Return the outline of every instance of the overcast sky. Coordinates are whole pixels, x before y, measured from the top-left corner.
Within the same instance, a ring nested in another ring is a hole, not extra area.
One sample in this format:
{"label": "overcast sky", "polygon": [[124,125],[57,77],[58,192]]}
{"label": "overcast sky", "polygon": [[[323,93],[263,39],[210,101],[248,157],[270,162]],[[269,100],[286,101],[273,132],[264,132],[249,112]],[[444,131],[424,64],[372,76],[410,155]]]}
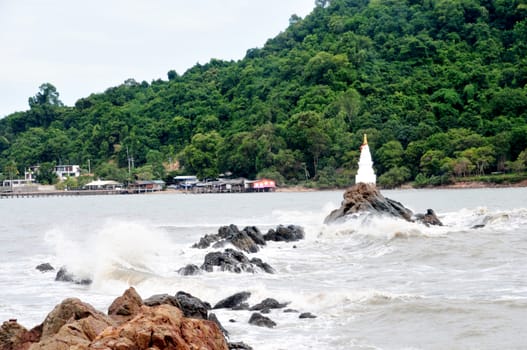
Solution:
{"label": "overcast sky", "polygon": [[287,28],[292,13],[304,17],[314,8],[314,0],[90,0],[86,1],[64,0],[0,0],[0,118],[14,112],[28,109],[28,98],[37,94],[39,85],[49,82],[57,88],[61,100],[67,105],[73,105],[78,99],[120,84],[130,77],[138,81],[166,80],[168,71],[174,68],[180,75],[197,63],[206,63],[212,58],[235,60],[242,59],[248,49],[263,46],[265,42]]}

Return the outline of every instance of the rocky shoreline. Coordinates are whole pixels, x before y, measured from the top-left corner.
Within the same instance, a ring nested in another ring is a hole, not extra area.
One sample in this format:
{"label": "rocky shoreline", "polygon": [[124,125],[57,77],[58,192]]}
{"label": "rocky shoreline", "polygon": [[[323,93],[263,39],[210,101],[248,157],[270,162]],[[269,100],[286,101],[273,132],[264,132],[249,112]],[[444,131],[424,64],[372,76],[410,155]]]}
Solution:
{"label": "rocky shoreline", "polygon": [[[298,313],[300,319],[317,318],[313,314],[285,308],[289,302],[280,302],[272,298],[267,298],[252,306],[247,301],[252,294],[246,290],[211,304],[181,290],[174,295],[161,294],[142,299],[132,286],[109,306],[107,313],[102,313],[90,305],[76,298],[68,298],[54,308],[41,324],[28,330],[14,319],[4,322],[0,328],[0,350],[59,350],[73,349],[77,350],[100,349],[130,350],[141,349],[211,349],[253,349],[243,342],[229,342],[229,333],[220,323],[213,310],[226,309],[251,312],[249,325],[272,328],[278,324],[266,315],[273,309],[284,309],[283,312]],[[265,246],[267,241],[295,242],[304,238],[303,228],[293,225],[286,226],[280,225],[263,235],[257,227],[247,227],[241,230],[235,224],[218,228],[218,233],[204,236],[191,248],[200,249],[211,247],[225,249],[206,254],[202,266],[188,265],[176,271],[183,276],[219,270],[236,273],[275,273],[274,269],[268,264],[257,258],[249,259],[245,254],[255,253]],[[89,285],[92,280],[71,274],[64,265],[56,272],[55,281]],[[56,269],[48,263],[43,263],[35,267],[42,272],[52,272]]]}

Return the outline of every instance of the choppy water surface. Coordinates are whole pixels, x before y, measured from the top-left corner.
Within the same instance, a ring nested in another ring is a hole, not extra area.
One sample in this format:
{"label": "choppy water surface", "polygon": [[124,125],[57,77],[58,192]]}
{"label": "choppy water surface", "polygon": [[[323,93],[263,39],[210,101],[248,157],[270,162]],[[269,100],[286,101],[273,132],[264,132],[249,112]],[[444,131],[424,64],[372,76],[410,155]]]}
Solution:
{"label": "choppy water surface", "polygon": [[[16,318],[28,328],[40,323],[54,306],[66,297],[78,297],[104,311],[131,284],[145,298],[153,294],[186,291],[213,304],[234,293],[247,290],[252,293],[250,305],[269,297],[290,302],[289,308],[318,315],[316,319],[299,319],[297,314],[273,310],[269,316],[278,324],[273,330],[248,325],[250,311],[217,311],[218,318],[230,332],[232,341],[243,341],[257,349],[519,349],[527,347],[523,335],[527,329],[524,319],[527,314],[527,188],[509,189],[424,190],[382,191],[385,196],[399,201],[418,213],[432,207],[446,226],[429,227],[393,219],[364,217],[333,226],[322,225],[324,217],[341,202],[343,191],[298,193],[109,196],[75,198],[7,199],[0,201],[0,321]],[[232,223],[240,226],[254,225],[264,231],[279,224],[297,224],[305,227],[307,239],[294,244],[273,242],[254,255],[276,268],[277,274],[235,274],[224,272],[205,273],[198,276],[179,276],[175,271],[188,263],[201,264],[207,251],[189,248],[204,234],[217,232],[218,227]],[[65,265],[78,275],[93,278],[91,287],[54,281],[54,273],[40,273],[34,267],[45,261],[57,267]]]}

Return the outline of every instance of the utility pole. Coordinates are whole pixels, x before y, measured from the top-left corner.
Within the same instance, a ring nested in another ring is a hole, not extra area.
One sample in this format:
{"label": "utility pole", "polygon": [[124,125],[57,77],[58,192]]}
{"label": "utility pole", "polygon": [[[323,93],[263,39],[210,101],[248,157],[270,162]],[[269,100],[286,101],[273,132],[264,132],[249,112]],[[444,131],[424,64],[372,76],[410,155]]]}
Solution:
{"label": "utility pole", "polygon": [[128,165],[129,179],[131,179],[131,169],[134,168],[134,159],[132,154],[131,156],[128,147],[129,146],[126,146],[127,157]]}
{"label": "utility pole", "polygon": [[131,159],[130,159],[128,146],[126,146],[127,159],[128,163],[128,167],[129,179],[131,178]]}

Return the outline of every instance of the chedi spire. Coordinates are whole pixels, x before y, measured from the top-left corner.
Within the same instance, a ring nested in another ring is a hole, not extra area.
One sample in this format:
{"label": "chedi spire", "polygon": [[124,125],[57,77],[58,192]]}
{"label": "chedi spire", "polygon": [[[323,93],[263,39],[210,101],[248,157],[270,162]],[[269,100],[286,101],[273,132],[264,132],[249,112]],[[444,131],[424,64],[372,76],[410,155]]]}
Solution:
{"label": "chedi spire", "polygon": [[376,176],[373,169],[373,164],[368,144],[367,140],[367,136],[365,133],[363,143],[361,146],[361,150],[360,157],[358,165],[359,165],[358,171],[355,178],[355,183],[357,184],[359,183],[376,184]]}

